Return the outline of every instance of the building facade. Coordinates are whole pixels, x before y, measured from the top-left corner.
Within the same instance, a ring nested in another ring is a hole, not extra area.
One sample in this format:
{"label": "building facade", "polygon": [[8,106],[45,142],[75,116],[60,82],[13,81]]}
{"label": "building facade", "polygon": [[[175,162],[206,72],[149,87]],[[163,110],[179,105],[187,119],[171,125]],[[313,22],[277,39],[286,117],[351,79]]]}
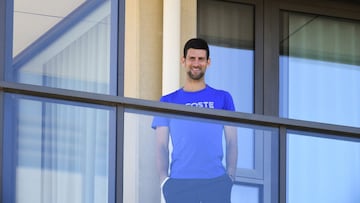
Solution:
{"label": "building facade", "polygon": [[[235,126],[238,131],[239,158],[237,172],[232,194],[232,202],[263,203],[300,203],[307,202],[354,203],[360,201],[358,190],[360,183],[360,76],[360,2],[356,0],[324,0],[320,1],[300,0],[106,0],[47,1],[5,0],[0,2],[0,27],[1,177],[0,201],[6,203],[19,202],[49,202],[90,203],[94,202],[155,203],[162,202],[159,179],[156,172],[155,133],[151,126],[152,118],[157,115]],[[159,103],[160,96],[182,87],[184,76],[180,61],[184,42],[193,37],[200,37],[209,41],[211,63],[205,79],[209,85],[229,91],[235,100],[236,112],[231,112]]]}

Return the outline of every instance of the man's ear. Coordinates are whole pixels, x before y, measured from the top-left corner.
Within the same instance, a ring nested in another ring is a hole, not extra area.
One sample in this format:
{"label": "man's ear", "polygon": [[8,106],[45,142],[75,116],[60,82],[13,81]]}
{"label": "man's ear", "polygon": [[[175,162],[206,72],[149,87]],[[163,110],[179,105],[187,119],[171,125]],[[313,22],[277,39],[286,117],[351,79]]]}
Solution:
{"label": "man's ear", "polygon": [[209,57],[207,60],[207,65],[209,66],[211,63],[211,59]]}
{"label": "man's ear", "polygon": [[182,56],[180,60],[182,66],[183,65],[185,64],[185,58],[183,57]]}

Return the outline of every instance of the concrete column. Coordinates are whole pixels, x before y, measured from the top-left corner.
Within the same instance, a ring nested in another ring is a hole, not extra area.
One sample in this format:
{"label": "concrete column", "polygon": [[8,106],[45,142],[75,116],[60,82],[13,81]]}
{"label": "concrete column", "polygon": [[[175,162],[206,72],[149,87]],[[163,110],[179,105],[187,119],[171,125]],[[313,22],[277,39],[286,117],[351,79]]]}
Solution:
{"label": "concrete column", "polygon": [[180,81],[180,73],[179,69],[180,65],[180,47],[181,17],[180,13],[181,7],[181,0],[164,0],[163,5],[163,58],[162,87],[162,93],[165,94],[169,93],[179,88]]}

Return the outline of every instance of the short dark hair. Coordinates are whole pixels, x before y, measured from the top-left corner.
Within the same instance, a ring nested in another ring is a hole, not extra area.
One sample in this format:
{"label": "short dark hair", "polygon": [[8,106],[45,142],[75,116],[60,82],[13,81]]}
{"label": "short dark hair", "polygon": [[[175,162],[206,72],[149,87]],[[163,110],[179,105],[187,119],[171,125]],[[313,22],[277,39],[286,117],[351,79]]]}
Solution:
{"label": "short dark hair", "polygon": [[188,48],[189,50],[190,48],[197,49],[202,49],[206,50],[207,54],[207,59],[208,59],[210,54],[209,49],[208,43],[203,39],[199,38],[192,38],[185,43],[183,52],[185,58],[187,55]]}

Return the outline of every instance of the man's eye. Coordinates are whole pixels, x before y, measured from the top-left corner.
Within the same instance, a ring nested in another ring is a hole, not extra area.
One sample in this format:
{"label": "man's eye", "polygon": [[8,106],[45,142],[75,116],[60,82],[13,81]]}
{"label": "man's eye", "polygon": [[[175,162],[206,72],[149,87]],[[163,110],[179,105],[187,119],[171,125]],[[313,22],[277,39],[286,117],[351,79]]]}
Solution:
{"label": "man's eye", "polygon": [[193,62],[197,61],[200,62],[204,62],[207,60],[204,58],[197,58],[193,57],[195,58],[188,58],[189,61]]}

